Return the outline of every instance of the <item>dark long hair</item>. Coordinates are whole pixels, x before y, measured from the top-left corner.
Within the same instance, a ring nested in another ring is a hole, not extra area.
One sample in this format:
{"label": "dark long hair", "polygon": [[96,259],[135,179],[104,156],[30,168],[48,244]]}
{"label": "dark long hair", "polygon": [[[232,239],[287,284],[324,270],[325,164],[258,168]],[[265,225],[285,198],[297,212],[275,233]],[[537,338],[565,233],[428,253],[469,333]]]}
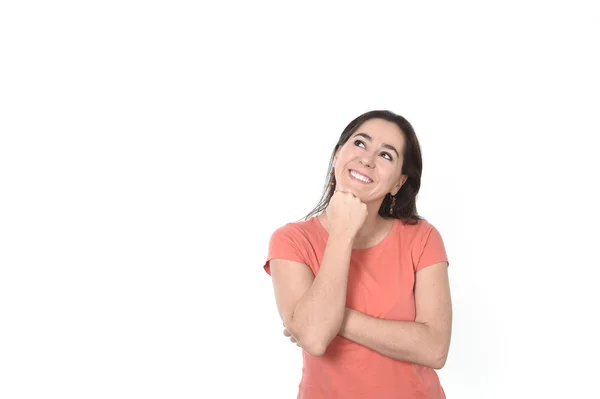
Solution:
{"label": "dark long hair", "polygon": [[336,187],[336,181],[332,172],[336,151],[347,142],[352,135],[365,121],[376,118],[382,119],[396,124],[405,135],[406,143],[403,156],[402,174],[409,176],[395,196],[396,200],[391,216],[389,211],[392,203],[392,197],[389,192],[385,197],[378,212],[381,217],[388,219],[393,218],[402,220],[403,224],[416,224],[422,217],[417,214],[416,203],[416,197],[420,189],[422,169],[422,160],[420,146],[412,125],[403,117],[387,110],[374,110],[362,114],[349,123],[343,131],[333,151],[329,164],[326,182],[321,200],[317,205],[303,220],[307,220],[311,217],[319,214],[324,211],[327,207]]}

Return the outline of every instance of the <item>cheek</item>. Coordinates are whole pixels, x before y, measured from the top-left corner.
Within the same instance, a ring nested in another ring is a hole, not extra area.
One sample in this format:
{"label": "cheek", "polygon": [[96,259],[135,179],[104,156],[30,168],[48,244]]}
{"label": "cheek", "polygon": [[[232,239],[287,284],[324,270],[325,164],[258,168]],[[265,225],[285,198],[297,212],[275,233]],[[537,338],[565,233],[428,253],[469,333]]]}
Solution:
{"label": "cheek", "polygon": [[392,184],[398,180],[400,176],[400,174],[390,162],[384,159],[381,160],[383,161],[379,166],[380,171],[379,175],[382,181],[387,183],[385,184]]}
{"label": "cheek", "polygon": [[343,149],[340,152],[338,156],[338,160],[337,162],[343,165],[350,161],[358,156],[358,151],[356,150],[361,150],[357,147],[353,146],[354,147],[347,147]]}

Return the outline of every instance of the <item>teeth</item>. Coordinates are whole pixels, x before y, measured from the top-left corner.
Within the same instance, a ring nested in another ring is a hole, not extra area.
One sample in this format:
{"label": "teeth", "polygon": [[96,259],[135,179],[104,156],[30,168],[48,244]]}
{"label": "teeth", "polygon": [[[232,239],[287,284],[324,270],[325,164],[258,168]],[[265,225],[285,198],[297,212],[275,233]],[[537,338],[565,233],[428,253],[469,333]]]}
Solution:
{"label": "teeth", "polygon": [[351,171],[351,175],[356,178],[366,183],[370,183],[371,181],[370,179],[366,177],[361,175],[354,171]]}

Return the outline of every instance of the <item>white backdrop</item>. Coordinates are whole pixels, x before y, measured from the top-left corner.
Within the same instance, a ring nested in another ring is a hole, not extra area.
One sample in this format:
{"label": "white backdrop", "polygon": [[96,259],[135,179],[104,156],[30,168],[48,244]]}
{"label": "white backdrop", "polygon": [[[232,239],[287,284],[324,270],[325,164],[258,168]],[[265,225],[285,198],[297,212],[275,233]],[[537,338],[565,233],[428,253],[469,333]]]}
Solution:
{"label": "white backdrop", "polygon": [[371,109],[390,109],[411,121],[423,146],[424,172],[417,210],[441,231],[449,257],[454,310],[453,336],[448,363],[438,374],[449,398],[598,398],[599,344],[598,171],[599,96],[598,13],[589,2],[520,2],[404,5],[399,2],[292,3],[242,2],[212,5],[195,2],[6,2],[0,7],[0,398],[294,398],[301,374],[301,351],[283,337],[269,278],[263,269],[270,234],[282,224],[300,219],[316,205],[325,181],[328,160],[339,134],[351,119]]}

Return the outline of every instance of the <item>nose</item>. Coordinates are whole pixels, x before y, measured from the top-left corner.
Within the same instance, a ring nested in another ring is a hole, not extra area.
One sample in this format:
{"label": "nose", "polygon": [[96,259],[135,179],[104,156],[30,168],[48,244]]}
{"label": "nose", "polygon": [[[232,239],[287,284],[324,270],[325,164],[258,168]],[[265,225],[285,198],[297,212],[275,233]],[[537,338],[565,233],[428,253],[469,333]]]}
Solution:
{"label": "nose", "polygon": [[374,162],[373,158],[374,154],[369,151],[364,151],[362,155],[359,160],[359,162],[363,165],[368,168],[370,168],[374,167]]}

